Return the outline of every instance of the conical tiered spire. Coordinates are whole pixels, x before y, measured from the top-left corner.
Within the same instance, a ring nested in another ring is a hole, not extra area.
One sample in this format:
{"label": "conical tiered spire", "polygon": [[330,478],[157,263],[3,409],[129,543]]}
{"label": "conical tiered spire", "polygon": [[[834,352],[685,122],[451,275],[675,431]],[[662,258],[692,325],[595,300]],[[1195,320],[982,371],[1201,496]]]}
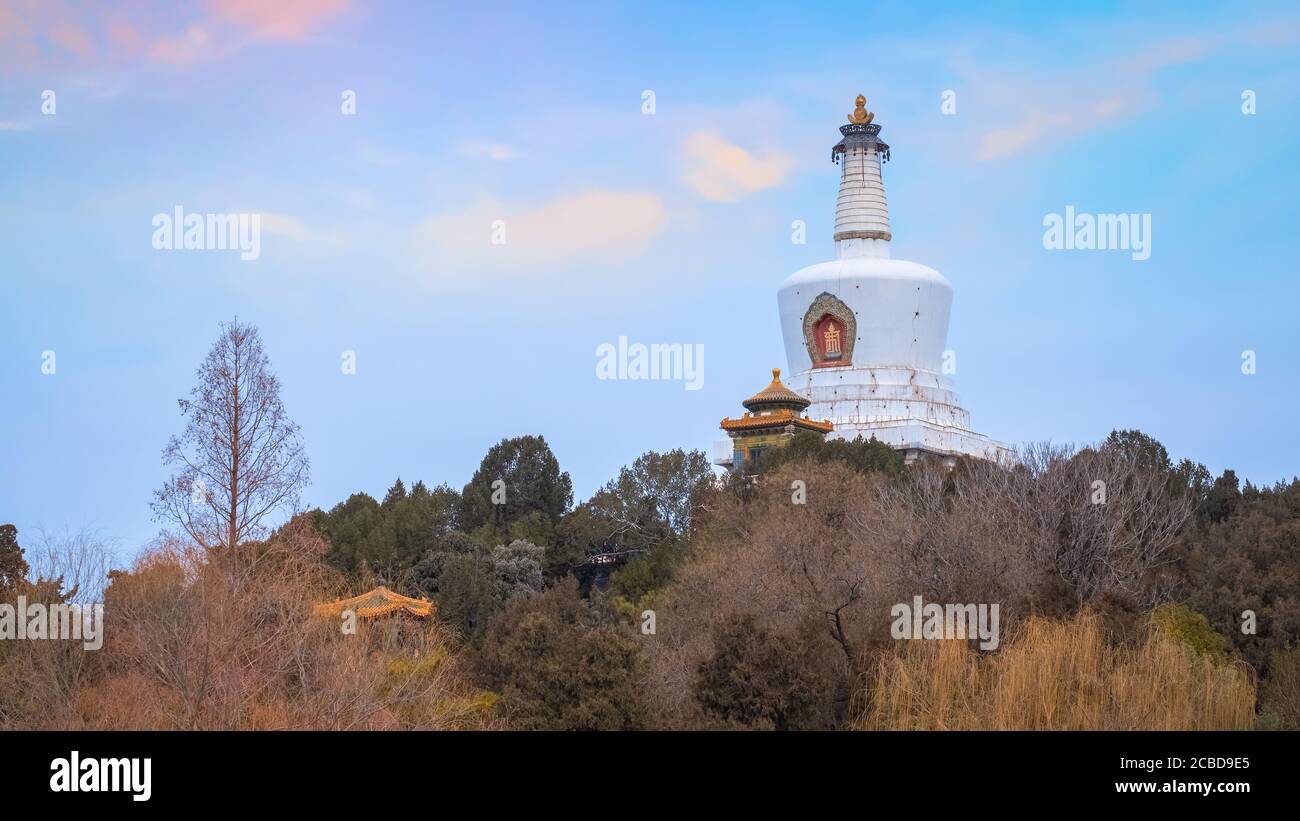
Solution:
{"label": "conical tiered spire", "polygon": [[866,110],[866,98],[858,94],[854,113],[848,116],[849,124],[839,127],[843,138],[832,150],[832,160],[841,163],[842,173],[837,202],[834,240],[837,247],[837,257],[864,256],[889,257],[888,244],[892,237],[887,203],[881,173],[881,161],[889,159],[889,146],[878,139],[881,126],[873,123],[874,114]]}

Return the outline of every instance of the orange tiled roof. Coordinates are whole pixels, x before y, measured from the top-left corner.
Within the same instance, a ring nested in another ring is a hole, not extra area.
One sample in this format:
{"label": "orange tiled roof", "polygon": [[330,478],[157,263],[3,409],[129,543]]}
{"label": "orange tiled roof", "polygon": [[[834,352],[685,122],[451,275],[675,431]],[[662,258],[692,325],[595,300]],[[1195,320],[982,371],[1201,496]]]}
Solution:
{"label": "orange tiled roof", "polygon": [[434,604],[426,599],[414,599],[393,592],[384,586],[380,586],[366,593],[347,599],[316,605],[313,609],[314,614],[327,616],[340,614],[343,610],[352,610],[359,618],[370,618],[384,616],[400,611],[422,618],[430,616],[434,613]]}
{"label": "orange tiled roof", "polygon": [[763,415],[754,415],[748,414],[738,419],[724,418],[720,424],[723,429],[728,431],[770,427],[780,427],[790,424],[825,433],[832,432],[834,425],[829,421],[818,421],[804,418],[796,415],[794,411],[789,409],[779,409]]}

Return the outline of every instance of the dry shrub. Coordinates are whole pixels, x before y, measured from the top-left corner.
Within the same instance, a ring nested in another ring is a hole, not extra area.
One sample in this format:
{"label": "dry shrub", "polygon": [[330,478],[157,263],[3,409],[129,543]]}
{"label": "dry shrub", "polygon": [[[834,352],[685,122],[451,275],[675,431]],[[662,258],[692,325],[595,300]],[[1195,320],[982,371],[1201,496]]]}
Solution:
{"label": "dry shrub", "polygon": [[[655,727],[711,726],[693,690],[700,664],[714,654],[714,626],[734,616],[752,615],[758,628],[805,643],[814,672],[833,684],[836,715],[827,717],[831,725],[846,720],[850,695],[860,687],[862,660],[872,647],[889,641],[890,608],[917,595],[940,601],[998,602],[1005,622],[1013,618],[1031,588],[1030,541],[1009,518],[998,494],[973,480],[954,488],[952,474],[939,465],[917,465],[900,480],[860,473],[841,463],[791,462],[749,488],[744,498],[721,492],[706,502],[709,514],[696,535],[692,555],[678,571],[675,582],[655,598],[658,634],[646,644],[652,686],[644,687]],[[792,483],[798,480],[807,485],[804,504],[792,502]]]}
{"label": "dry shrub", "polygon": [[[697,535],[691,558],[679,569],[674,584],[658,594],[652,604],[657,614],[657,634],[645,642],[650,684],[643,688],[653,727],[682,728],[718,726],[701,709],[694,692],[700,665],[714,654],[714,627],[734,615],[753,615],[757,626],[782,636],[796,633],[815,646],[809,654],[825,667],[828,680],[843,682],[853,676],[848,658],[835,640],[836,630],[855,646],[870,629],[863,615],[877,594],[869,564],[861,560],[864,545],[841,526],[851,510],[867,507],[873,481],[837,464],[816,466],[788,465],[756,486],[748,503],[723,492],[706,501],[710,514]],[[807,481],[807,505],[791,506],[790,484],[795,478]],[[838,611],[838,627],[825,613]]]}
{"label": "dry shrub", "polygon": [[[1076,448],[1043,443],[1028,445],[1020,452],[1018,468],[1005,474],[1007,480],[1004,495],[1011,516],[1035,529],[1033,552],[1036,563],[1066,587],[1077,603],[1092,602],[1106,594],[1126,596],[1148,607],[1170,596],[1160,571],[1175,561],[1174,548],[1180,535],[1193,517],[1195,497],[1188,483],[1191,469],[1185,464],[1173,467],[1160,444],[1132,432],[1115,433],[1095,447]],[[976,465],[977,470],[989,472],[988,466]]]}
{"label": "dry shrub", "polygon": [[[66,642],[23,642],[23,651],[51,657],[44,666],[25,663],[25,683],[37,687],[36,674],[57,683],[71,663],[53,664],[56,653],[95,659],[94,675],[78,678],[75,687],[61,686],[43,713],[29,704],[17,714],[0,716],[7,727],[87,729],[437,729],[496,727],[494,698],[473,688],[453,637],[435,621],[384,619],[361,623],[356,635],[344,635],[337,620],[311,616],[312,605],[348,594],[321,560],[326,544],[308,525],[297,519],[266,542],[243,544],[236,550],[207,551],[169,540],[144,553],[129,573],[117,573],[105,594],[106,639],[102,650],[88,654]],[[16,667],[0,663],[0,679]]]}
{"label": "dry shrub", "polygon": [[46,729],[68,730],[79,729],[81,725],[77,705],[78,694],[98,678],[103,668],[99,653],[85,650],[82,640],[0,640],[0,730],[23,730]]}
{"label": "dry shrub", "polygon": [[[895,477],[858,471],[843,463],[792,460],[754,481],[708,497],[688,558],[670,587],[655,594],[658,635],[648,643],[650,712],[655,726],[687,727],[707,725],[692,688],[696,669],[714,652],[712,627],[731,617],[752,615],[760,629],[808,643],[816,672],[835,684],[835,724],[850,720],[849,700],[875,672],[871,660],[876,651],[889,648],[890,607],[919,595],[929,602],[998,604],[1004,632],[1030,612],[1074,613],[1084,606],[1144,609],[1167,596],[1159,582],[1172,557],[1172,546],[1190,514],[1192,498],[1184,475],[1170,466],[1157,444],[1119,434],[1094,449],[1043,447],[1028,450],[1017,465],[963,459],[953,470],[925,459]],[[806,504],[792,500],[792,482],[806,483]],[[1094,494],[1104,484],[1107,496],[1102,504]]]}
{"label": "dry shrub", "polygon": [[1144,641],[1136,645],[1109,642],[1098,615],[1084,611],[1066,622],[1031,616],[997,654],[981,655],[962,641],[908,641],[878,658],[871,690],[862,694],[868,705],[856,725],[860,729],[921,729],[1198,730],[1249,729],[1253,727],[1256,686],[1253,670],[1241,662],[1222,662],[1194,650],[1151,624]]}
{"label": "dry shrub", "polygon": [[1261,724],[1291,730],[1300,730],[1300,645],[1273,652],[1270,658],[1268,676],[1261,691]]}

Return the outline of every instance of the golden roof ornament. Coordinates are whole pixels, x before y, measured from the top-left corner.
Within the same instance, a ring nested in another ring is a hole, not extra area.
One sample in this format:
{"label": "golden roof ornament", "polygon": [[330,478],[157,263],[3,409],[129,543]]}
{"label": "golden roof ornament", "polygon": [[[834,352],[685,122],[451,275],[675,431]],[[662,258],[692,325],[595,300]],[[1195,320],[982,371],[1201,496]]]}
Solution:
{"label": "golden roof ornament", "polygon": [[849,123],[857,125],[863,125],[871,123],[874,118],[874,113],[867,111],[865,107],[867,100],[863,95],[859,94],[856,98],[855,102],[856,106],[854,112],[848,116]]}

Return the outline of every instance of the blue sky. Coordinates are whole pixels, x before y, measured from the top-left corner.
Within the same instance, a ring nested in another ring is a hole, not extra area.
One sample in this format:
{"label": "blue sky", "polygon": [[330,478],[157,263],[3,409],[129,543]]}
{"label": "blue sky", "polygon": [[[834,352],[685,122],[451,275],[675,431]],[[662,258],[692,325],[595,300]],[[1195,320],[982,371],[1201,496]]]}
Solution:
{"label": "blue sky", "polygon": [[[147,504],[165,477],[160,450],[182,423],[176,406],[222,322],[236,315],[259,326],[313,463],[306,503],[328,507],[361,490],[380,496],[396,477],[462,486],[490,445],[507,435],[544,434],[583,499],[646,449],[711,448],[720,421],[785,365],[774,294],[789,273],[829,257],[838,170],[828,157],[855,94],[864,92],[894,153],[884,172],[893,221],[893,255],[939,268],[956,288],[948,345],[957,355],[956,385],[978,431],[1010,443],[1095,441],[1117,427],[1139,427],[1182,456],[1268,484],[1300,473],[1300,441],[1290,420],[1300,399],[1294,316],[1300,297],[1296,208],[1300,14],[1289,3],[853,4],[815,9],[784,3],[568,6],[219,0],[195,5],[128,3],[113,11],[0,1],[0,517],[21,530],[94,528],[129,555],[159,531]],[[154,251],[151,219],[179,205],[195,213],[262,213],[262,256],[246,263],[228,251]],[[1065,210],[1151,214],[1152,258],[1137,263],[1125,252],[1044,250],[1042,219]],[[705,383],[597,380],[595,348],[624,336],[638,342],[703,344]],[[490,244],[490,222],[506,221],[507,245]],[[790,243],[792,221],[807,222],[807,245]],[[342,351],[356,351],[357,374],[340,373]],[[1256,351],[1258,373],[1241,373],[1242,351]],[[343,91],[356,92],[356,115],[340,112]],[[1242,114],[1242,91],[1254,91],[1258,113]],[[941,113],[944,91],[956,92],[956,115]],[[41,374],[45,350],[56,352],[57,373]],[[56,113],[41,114],[45,89],[56,92]],[[642,114],[643,91],[654,91],[655,114]]]}

